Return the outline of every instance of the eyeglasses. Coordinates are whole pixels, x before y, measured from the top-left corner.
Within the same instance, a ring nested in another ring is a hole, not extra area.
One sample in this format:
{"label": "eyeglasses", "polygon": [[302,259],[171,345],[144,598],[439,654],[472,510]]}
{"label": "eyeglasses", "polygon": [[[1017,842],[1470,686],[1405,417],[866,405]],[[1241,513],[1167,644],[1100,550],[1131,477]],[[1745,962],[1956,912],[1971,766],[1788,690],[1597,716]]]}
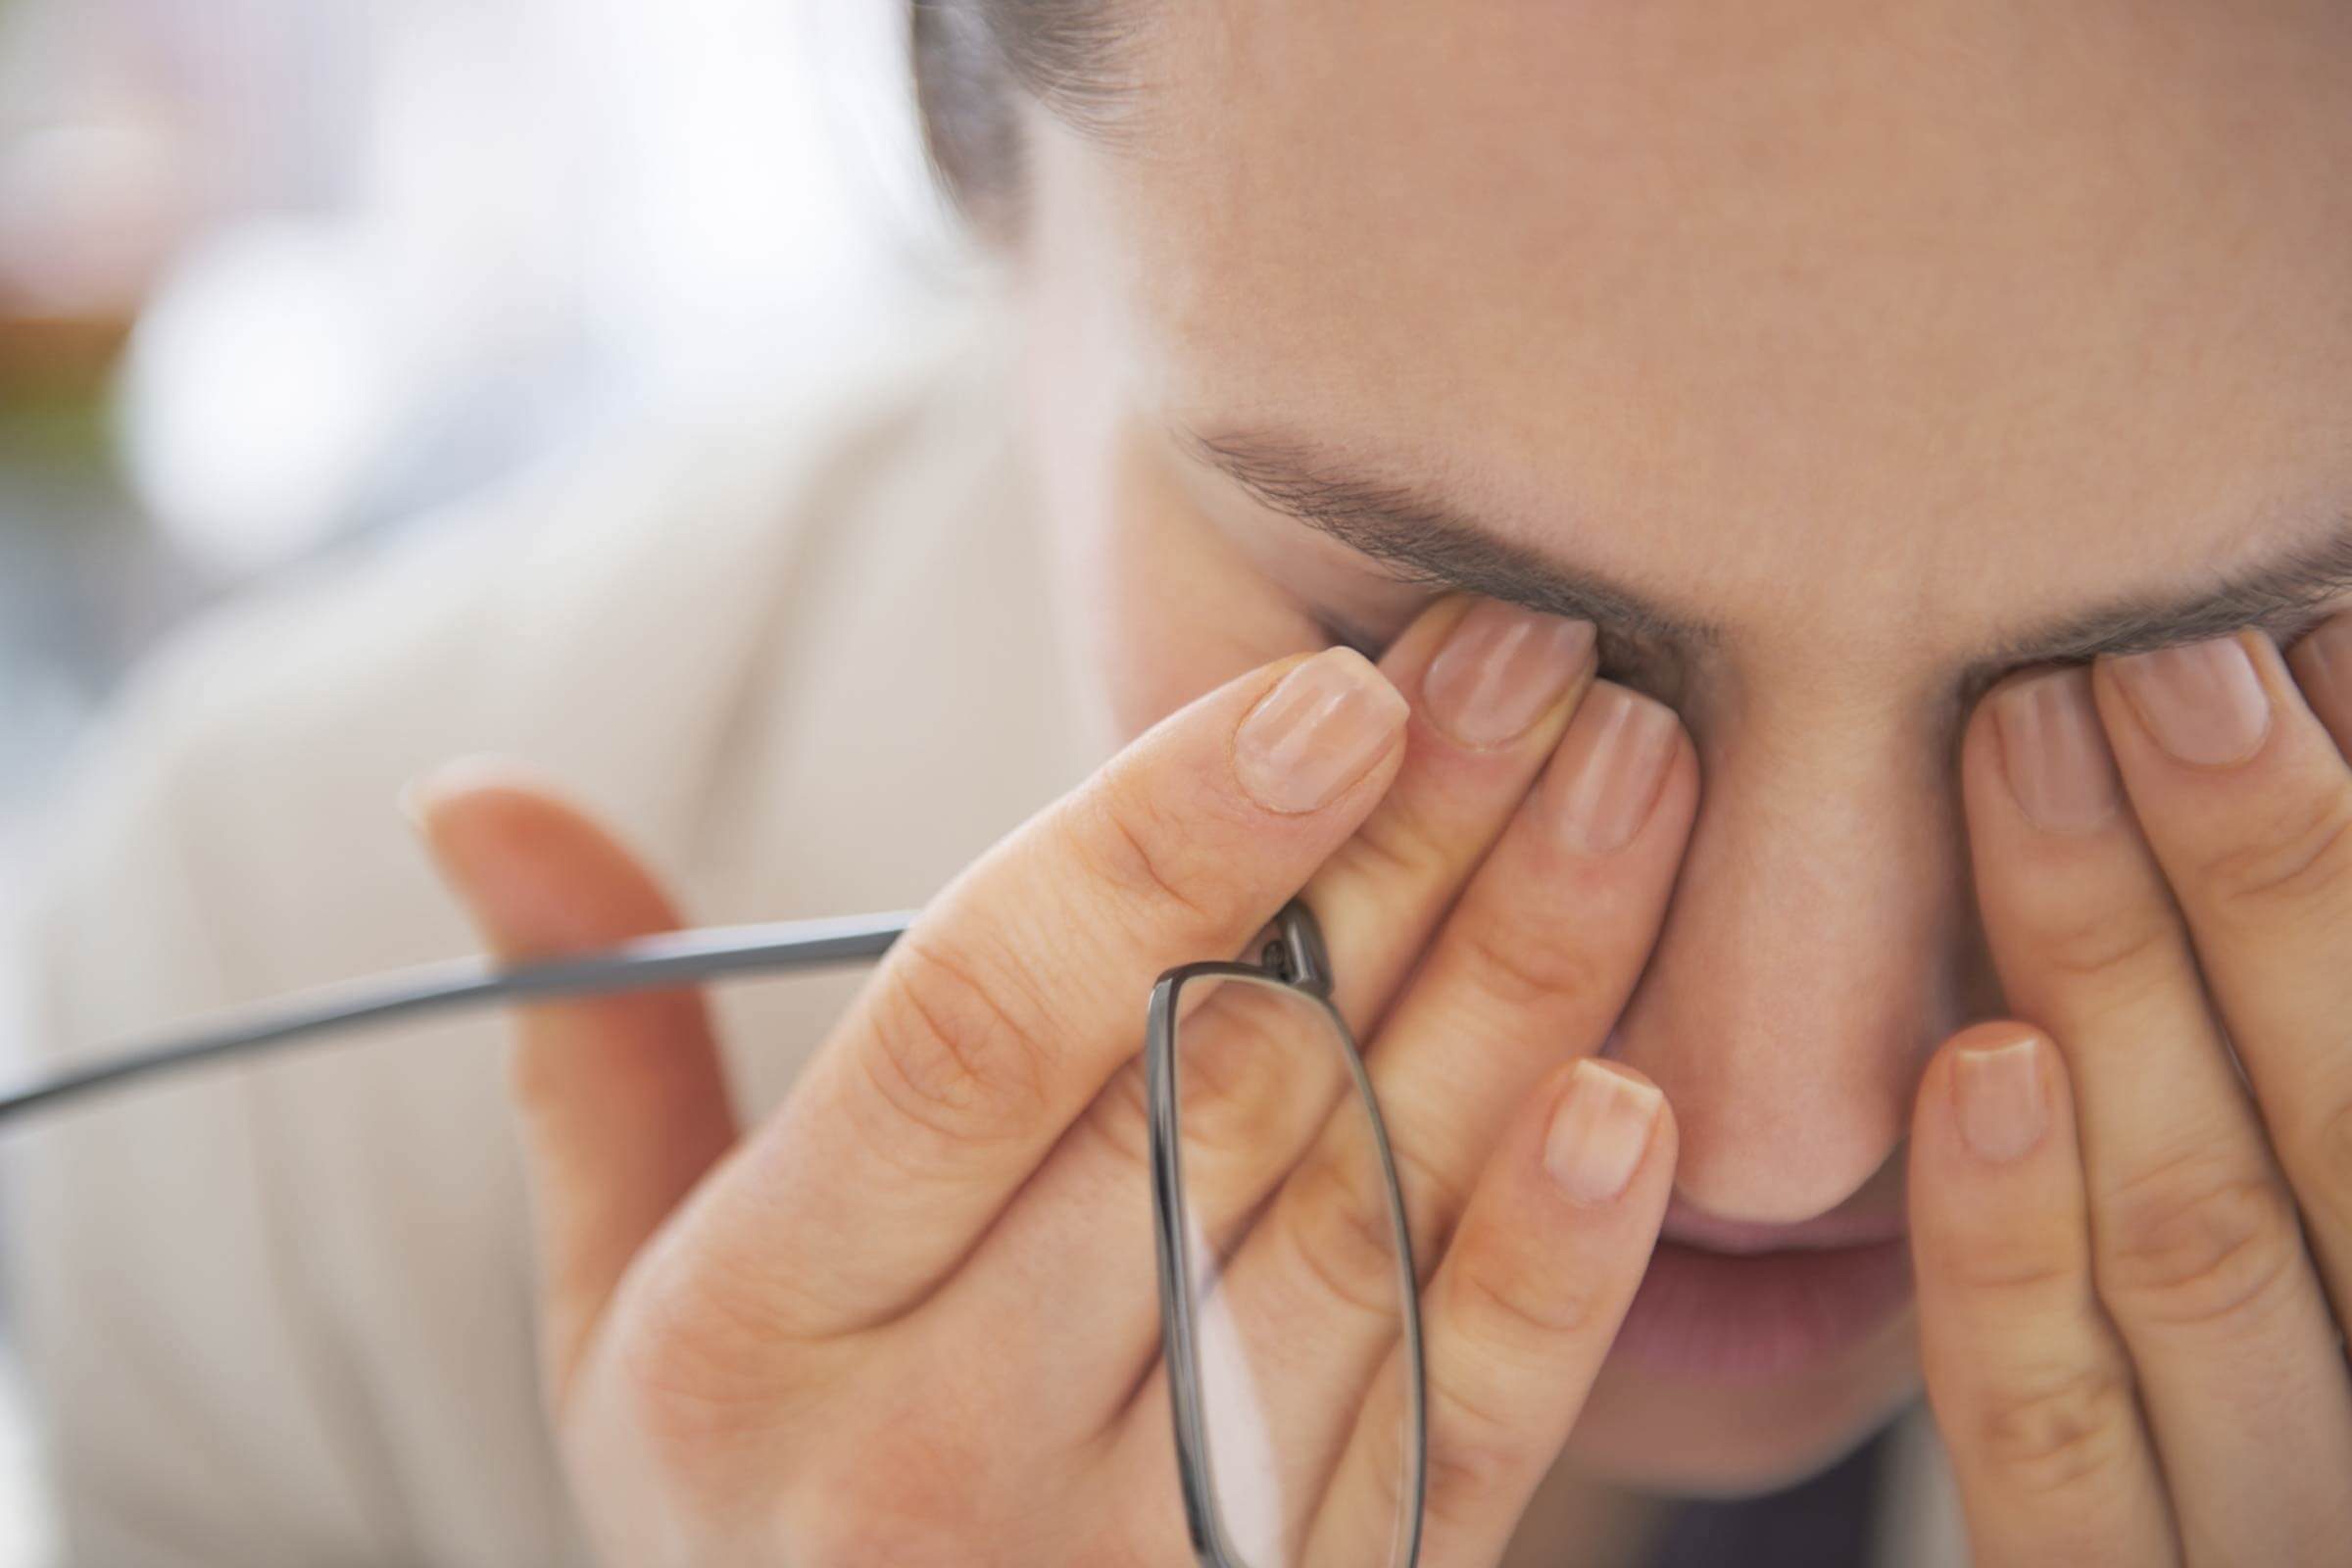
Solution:
{"label": "eyeglasses", "polygon": [[[1150,996],[1147,1077],[1163,1346],[1188,1528],[1202,1568],[1410,1568],[1418,1556],[1427,1449],[1417,1279],[1391,1148],[1371,1085],[1348,1028],[1331,1001],[1332,973],[1318,925],[1302,901],[1284,907],[1255,962],[1195,962],[1163,972]],[[1326,1269],[1342,1276],[1350,1319],[1306,1331],[1281,1310],[1298,1262],[1279,1252],[1277,1208],[1283,1203],[1337,1205],[1349,1257]],[[1264,1105],[1223,1106],[1257,1139],[1234,1140],[1229,1126],[1186,1124],[1186,1064],[1209,1056],[1246,1088],[1262,1087],[1262,1075],[1233,1071],[1238,1053],[1278,1052],[1276,1101],[1310,1113],[1263,1124]],[[1351,1442],[1395,1459],[1390,1519],[1318,1519],[1324,1482]]]}
{"label": "eyeglasses", "polygon": [[[1164,971],[1149,996],[1146,1036],[1150,1143],[1162,1334],[1182,1494],[1193,1547],[1203,1568],[1411,1568],[1418,1555],[1426,1460],[1423,1360],[1416,1276],[1393,1156],[1371,1085],[1350,1033],[1332,1003],[1330,962],[1312,912],[1296,899],[1279,913],[1253,962],[1200,961]],[[897,913],[684,930],[640,939],[600,952],[503,967],[477,958],[406,970],[307,994],[207,1029],[22,1083],[0,1095],[0,1122],[178,1068],[224,1062],[391,1018],[480,1004],[620,993],[880,957],[917,915]],[[1352,1247],[1349,1321],[1304,1335],[1283,1315],[1271,1237],[1284,1201],[1340,1204]],[[1393,1518],[1371,1522],[1378,1543],[1366,1552],[1357,1518],[1339,1555],[1317,1545],[1315,1503],[1346,1444],[1368,1439],[1396,1460]],[[1220,1104],[1219,1080],[1261,1087],[1278,1084],[1273,1105]],[[1235,1125],[1266,1137],[1233,1138]]]}

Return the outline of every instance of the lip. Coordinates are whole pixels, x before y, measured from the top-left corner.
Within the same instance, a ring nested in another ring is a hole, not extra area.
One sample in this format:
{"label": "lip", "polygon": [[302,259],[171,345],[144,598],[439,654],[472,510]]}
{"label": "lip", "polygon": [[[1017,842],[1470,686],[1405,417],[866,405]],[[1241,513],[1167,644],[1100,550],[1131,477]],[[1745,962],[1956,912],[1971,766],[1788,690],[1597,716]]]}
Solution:
{"label": "lip", "polygon": [[[1659,1243],[1610,1352],[1656,1373],[1718,1385],[1752,1385],[1797,1376],[1822,1367],[1896,1317],[1915,1292],[1907,1234],[1899,1234],[1851,1245],[1782,1246],[1772,1250],[1730,1251],[1665,1239]],[[1789,1227],[1751,1227],[1786,1238]]]}

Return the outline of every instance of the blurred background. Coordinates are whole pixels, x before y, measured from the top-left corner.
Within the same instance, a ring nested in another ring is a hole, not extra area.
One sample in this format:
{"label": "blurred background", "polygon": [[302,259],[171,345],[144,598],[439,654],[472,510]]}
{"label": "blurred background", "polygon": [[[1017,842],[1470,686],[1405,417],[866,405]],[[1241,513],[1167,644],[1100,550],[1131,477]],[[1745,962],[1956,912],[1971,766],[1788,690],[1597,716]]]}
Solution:
{"label": "blurred background", "polygon": [[[925,179],[905,84],[901,7],[865,0],[0,0],[0,952],[8,952],[9,902],[74,740],[141,653],[220,596],[328,551],[367,550],[454,496],[578,446],[653,408],[730,400],[750,380],[788,376],[957,267],[953,233]],[[47,1538],[0,1324],[0,1568],[45,1562]],[[0,1073],[20,1068],[19,989],[0,969]]]}

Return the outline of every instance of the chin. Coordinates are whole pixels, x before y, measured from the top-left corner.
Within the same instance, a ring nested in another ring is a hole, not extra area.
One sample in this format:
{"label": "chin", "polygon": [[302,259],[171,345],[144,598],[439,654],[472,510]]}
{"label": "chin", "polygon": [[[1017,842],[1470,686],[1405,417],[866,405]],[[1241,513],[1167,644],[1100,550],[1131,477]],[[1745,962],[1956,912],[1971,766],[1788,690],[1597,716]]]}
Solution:
{"label": "chin", "polygon": [[1829,1364],[1789,1378],[1728,1385],[1666,1375],[1614,1354],[1605,1363],[1562,1456],[1579,1473],[1608,1485],[1660,1495],[1730,1500],[1775,1492],[1800,1483],[1845,1457],[1909,1405],[1920,1394],[1915,1310],[1907,1310]]}

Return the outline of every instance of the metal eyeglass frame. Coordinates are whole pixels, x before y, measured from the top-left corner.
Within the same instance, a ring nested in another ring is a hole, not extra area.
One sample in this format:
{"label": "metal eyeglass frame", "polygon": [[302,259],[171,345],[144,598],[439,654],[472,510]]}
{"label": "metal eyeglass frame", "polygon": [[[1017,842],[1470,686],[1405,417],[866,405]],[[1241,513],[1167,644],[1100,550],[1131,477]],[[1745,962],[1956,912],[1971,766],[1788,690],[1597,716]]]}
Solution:
{"label": "metal eyeglass frame", "polygon": [[[30,1077],[0,1093],[0,1128],[32,1113],[173,1070],[251,1056],[394,1017],[505,1002],[628,993],[761,972],[797,971],[880,957],[920,913],[903,912],[683,930],[629,941],[599,952],[508,966],[477,957],[415,968],[311,992],[162,1043],[113,1053],[74,1067]],[[1175,1089],[1176,999],[1184,982],[1210,976],[1282,984],[1323,1012],[1342,1045],[1352,1083],[1371,1124],[1397,1245],[1407,1379],[1408,1463],[1401,1568],[1418,1560],[1426,1458],[1423,1359],[1417,1284],[1395,1164],[1384,1123],[1350,1031],[1332,1004],[1330,964],[1316,921],[1304,903],[1294,899],[1279,914],[1257,963],[1195,962],[1162,972],[1151,994],[1147,1021],[1147,1076],[1161,1315],[1182,1491],[1194,1550],[1203,1568],[1250,1568],[1232,1548],[1217,1508],[1201,1411],[1190,1259],[1182,1246],[1186,1222]]]}
{"label": "metal eyeglass frame", "polygon": [[1406,1382],[1406,1480],[1400,1492],[1402,1551],[1393,1558],[1393,1568],[1412,1568],[1419,1556],[1426,1468],[1425,1376],[1416,1272],[1394,1157],[1376,1098],[1349,1029],[1331,1002],[1332,970],[1318,925],[1304,901],[1294,899],[1280,912],[1256,962],[1203,961],[1171,968],[1159,976],[1150,999],[1147,1029],[1147,1083],[1163,1353],[1169,1371],[1170,1402],[1188,1530],[1200,1568],[1252,1568],[1232,1544],[1219,1508],[1202,1409],[1191,1253],[1184,1244],[1189,1229],[1178,1126],[1176,1037],[1178,997],[1185,983],[1204,977],[1282,984],[1324,1014],[1339,1043],[1355,1091],[1371,1127],[1396,1245]]}

